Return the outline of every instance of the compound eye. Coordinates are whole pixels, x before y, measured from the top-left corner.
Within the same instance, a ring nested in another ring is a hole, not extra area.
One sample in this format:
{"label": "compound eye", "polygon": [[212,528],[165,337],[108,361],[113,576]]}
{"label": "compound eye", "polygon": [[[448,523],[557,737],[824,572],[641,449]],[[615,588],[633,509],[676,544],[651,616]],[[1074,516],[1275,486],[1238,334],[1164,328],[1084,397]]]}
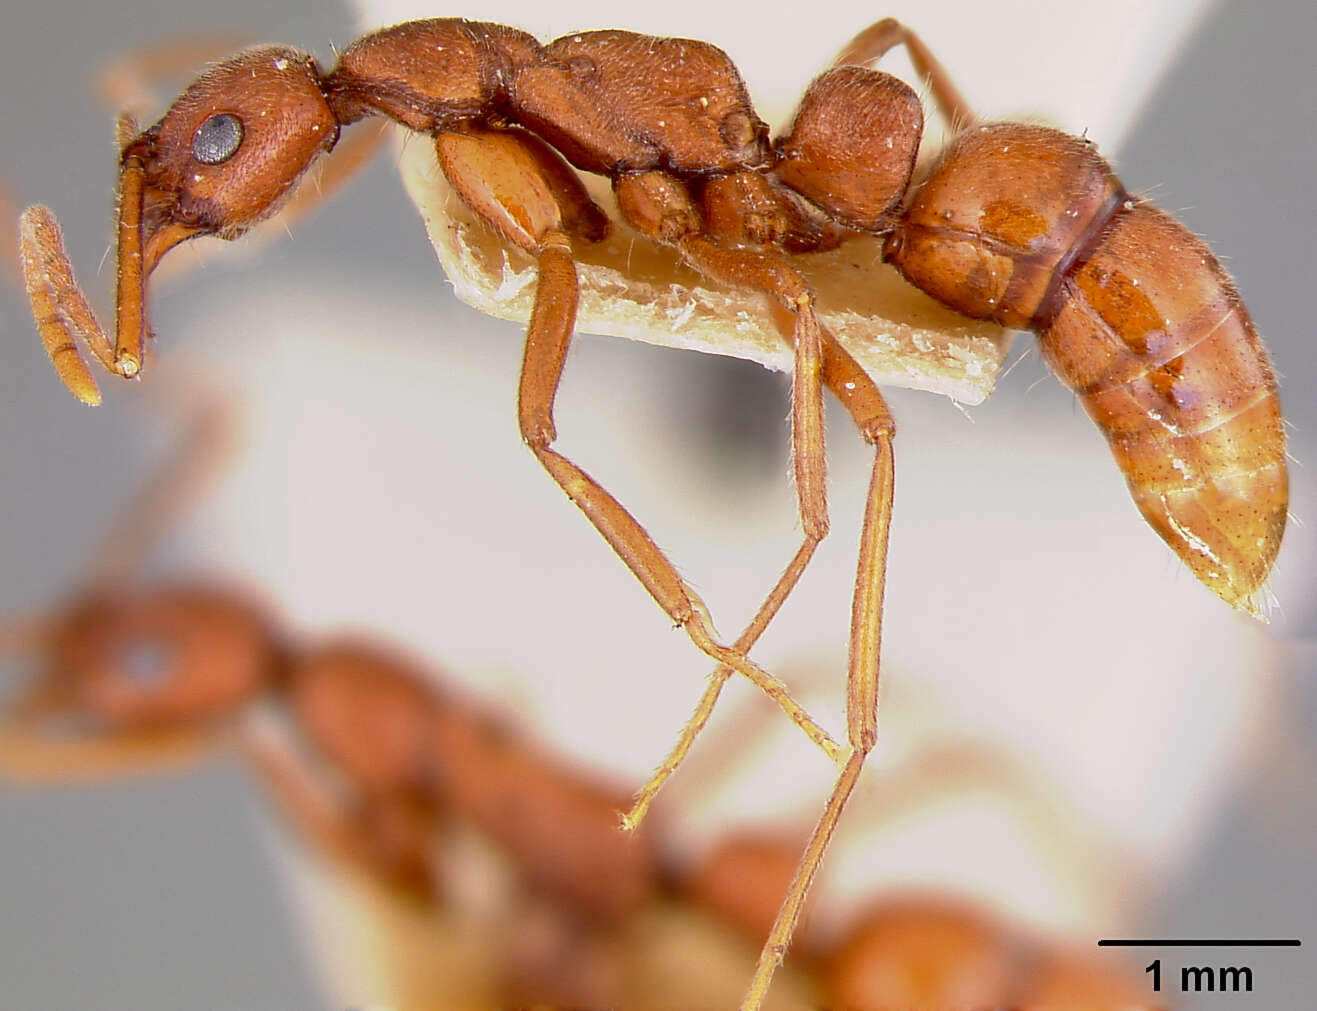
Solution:
{"label": "compound eye", "polygon": [[121,676],[135,689],[145,692],[157,690],[169,679],[179,662],[178,650],[167,641],[155,636],[133,637],[121,645],[115,655],[116,667]]}
{"label": "compound eye", "polygon": [[201,163],[208,165],[216,165],[225,162],[236,153],[243,140],[243,125],[237,117],[227,113],[222,113],[211,117],[201,124],[194,135],[191,147],[194,158]]}

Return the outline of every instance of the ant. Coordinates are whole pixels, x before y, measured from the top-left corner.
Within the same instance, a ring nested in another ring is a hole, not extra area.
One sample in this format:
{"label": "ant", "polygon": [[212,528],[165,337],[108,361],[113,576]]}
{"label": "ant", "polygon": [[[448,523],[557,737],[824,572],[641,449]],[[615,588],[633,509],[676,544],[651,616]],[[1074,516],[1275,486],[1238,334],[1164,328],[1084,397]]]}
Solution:
{"label": "ant", "polygon": [[[434,942],[433,926],[452,904],[444,886],[464,870],[438,866],[434,842],[448,822],[472,826],[501,852],[527,890],[495,926],[503,991],[519,1000],[610,1005],[635,986],[632,947],[653,948],[661,921],[698,937],[706,919],[753,938],[767,931],[796,861],[796,839],[744,834],[725,837],[690,870],[661,864],[649,835],[637,840],[614,831],[620,793],[565,765],[437,682],[425,667],[387,648],[345,638],[307,647],[294,641],[251,593],[195,580],[144,588],[135,572],[151,546],[216,470],[235,442],[233,416],[223,400],[202,390],[171,460],[125,509],[90,564],[85,590],[57,612],[9,625],[4,645],[34,656],[38,677],[0,717],[0,772],[21,783],[97,778],[177,765],[224,744],[237,743],[306,842],[375,889],[391,931],[417,931]],[[885,899],[859,915],[839,940],[807,944],[792,987],[826,994],[846,1007],[885,1007],[895,985],[930,1001],[969,978],[983,995],[1006,992],[1003,972],[981,980],[979,971],[1019,945],[1009,931],[970,909],[934,897]],[[964,787],[964,769],[1018,803],[1027,822],[1050,814],[1025,793],[1018,772],[971,748],[917,757],[912,767],[885,780],[884,797],[903,810]],[[249,715],[261,703],[276,707],[296,741],[293,749],[270,738]],[[395,986],[425,1007],[429,975],[404,968]],[[1059,827],[1044,820],[1038,834],[1057,837]],[[183,402],[184,383],[163,387]]]}
{"label": "ant", "polygon": [[[617,832],[615,811],[625,795],[547,757],[400,653],[346,637],[314,647],[299,646],[250,592],[196,580],[154,587],[137,585],[133,571],[162,530],[197,493],[235,441],[232,413],[218,397],[204,396],[174,457],[131,502],[90,563],[83,590],[56,614],[15,620],[0,630],[0,646],[39,657],[39,678],[9,706],[0,724],[0,765],[16,780],[42,780],[114,775],[177,764],[236,736],[281,803],[315,842],[405,894],[430,901],[438,888],[427,862],[439,817],[451,812],[476,826],[515,857],[527,880],[602,919],[616,919],[653,890],[654,860],[648,836],[630,838]],[[261,702],[274,703],[301,740],[300,755],[269,744],[244,718]],[[311,770],[331,769],[343,796],[331,801]]]}
{"label": "ant", "polygon": [[[418,666],[380,648],[342,642],[284,654],[279,681],[266,684],[319,759],[351,788],[330,801],[306,765],[252,732],[241,742],[282,809],[317,849],[377,887],[395,944],[399,931],[443,938],[425,926],[446,909],[436,886],[432,839],[441,818],[459,817],[492,838],[535,890],[516,905],[495,934],[503,963],[497,987],[516,1001],[616,1004],[617,987],[629,993],[634,945],[647,950],[675,930],[702,937],[704,959],[731,964],[701,925],[710,919],[750,938],[767,929],[796,862],[797,840],[748,834],[725,837],[689,873],[659,875],[651,858],[614,864],[582,840],[592,836],[610,852],[636,852],[632,841],[611,830],[616,796],[442,693]],[[178,763],[227,738],[233,714],[255,700],[233,686],[249,683],[251,651],[232,648],[235,629],[279,635],[248,596],[187,584],[129,595],[114,605],[83,598],[48,625],[42,651],[46,677],[0,723],[0,768],[21,780],[84,778]],[[1131,999],[1126,982],[1086,960],[1068,960],[966,905],[940,896],[916,895],[874,901],[834,942],[805,943],[792,988],[825,994],[836,1007],[879,1008],[914,1002],[947,1007],[968,992],[985,1005],[1029,993],[1028,1006],[1080,1007],[1078,996]],[[402,963],[401,1006],[429,1006],[435,1000],[428,975]],[[939,786],[920,768],[910,784],[896,790],[925,802]],[[439,777],[406,773],[431,768],[427,757],[444,770]],[[143,649],[147,625],[158,649]],[[701,985],[721,986],[718,972]]]}
{"label": "ant", "polygon": [[[223,745],[237,745],[304,839],[367,887],[367,898],[383,898],[402,926],[434,914],[456,877],[435,858],[445,829],[472,830],[489,845],[527,900],[564,910],[553,925],[571,935],[604,936],[652,897],[660,882],[652,832],[633,836],[617,832],[616,813],[626,793],[574,768],[439,681],[427,667],[394,650],[348,636],[313,645],[300,645],[252,592],[199,579],[144,586],[136,573],[150,546],[213,474],[234,443],[234,417],[224,399],[203,388],[174,456],[124,510],[88,566],[82,590],[56,611],[0,625],[0,651],[27,656],[38,676],[0,712],[0,772],[16,783],[65,782],[175,768]],[[278,713],[287,733],[274,737],[256,711]],[[185,385],[174,382],[168,390],[175,398]]]}
{"label": "ant", "polygon": [[[965,316],[1038,332],[1046,358],[1105,433],[1141,513],[1197,577],[1231,606],[1253,613],[1284,534],[1288,498],[1282,419],[1268,358],[1230,278],[1203,243],[1168,215],[1129,195],[1090,142],[1045,127],[978,123],[927,46],[905,26],[888,18],[861,32],[809,87],[786,134],[772,140],[726,54],[705,43],[608,31],[573,34],[544,45],[514,28],[456,18],[404,23],[369,34],[348,47],[328,74],[304,53],[276,46],[249,50],[211,69],[186,90],[157,125],[125,141],[121,149],[116,336],[111,344],[77,288],[50,211],[33,207],[23,215],[23,255],[34,314],[57,371],[74,394],[91,403],[100,396],[76,346],[80,339],[114,375],[136,377],[146,361],[145,281],[167,250],[200,234],[234,238],[279,207],[311,162],[335,146],[342,126],[379,114],[433,138],[442,171],[466,205],[506,243],[534,259],[538,278],[519,390],[520,433],[540,462],[676,624],[719,667],[672,753],[639,793],[626,822],[633,827],[688,751],[732,672],[741,672],[768,694],[842,768],[765,944],[743,1007],[757,1009],[786,950],[810,884],[876,737],[878,661],[892,491],[894,422],[874,382],[819,320],[816,295],[792,258],[831,248],[857,233],[881,238],[883,255],[909,282]],[[717,640],[706,608],[638,521],[603,486],[555,448],[553,410],[580,299],[575,249],[601,241],[614,222],[586,191],[578,171],[610,178],[621,220],[705,278],[764,294],[791,319],[793,466],[803,539],[748,626],[730,646]],[[852,605],[846,748],[840,747],[748,653],[794,588],[828,530],[821,400],[826,386],[875,450]],[[867,64],[904,45],[943,116],[959,130],[932,167],[915,178],[924,111],[912,88]]]}

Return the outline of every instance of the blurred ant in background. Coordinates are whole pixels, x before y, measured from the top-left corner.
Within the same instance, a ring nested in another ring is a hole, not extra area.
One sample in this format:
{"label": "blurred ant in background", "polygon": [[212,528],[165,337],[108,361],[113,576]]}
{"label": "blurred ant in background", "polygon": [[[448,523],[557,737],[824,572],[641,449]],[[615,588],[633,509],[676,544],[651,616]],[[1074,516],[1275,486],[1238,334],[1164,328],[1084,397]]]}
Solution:
{"label": "blurred ant in background", "polygon": [[[0,772],[29,785],[136,773],[188,762],[223,744],[241,747],[304,842],[375,894],[369,906],[389,924],[388,942],[406,953],[392,981],[402,1007],[424,1007],[482,987],[501,1001],[654,1007],[736,993],[747,945],[769,928],[796,862],[798,839],[751,833],[729,835],[687,870],[665,865],[653,844],[655,824],[638,837],[615,831],[622,793],[573,768],[442,684],[423,665],[357,637],[309,647],[295,643],[251,593],[197,581],[154,587],[139,585],[143,556],[214,472],[234,442],[233,416],[220,397],[192,397],[193,416],[177,453],[127,508],[90,566],[84,590],[60,610],[7,624],[4,648],[26,654],[37,678],[12,701],[0,724]],[[1080,1009],[1131,998],[1131,984],[1110,970],[1013,930],[971,905],[927,893],[879,900],[827,945],[807,940],[780,998],[855,1008],[1025,1001],[1020,1005]],[[451,966],[441,945],[471,927],[458,893],[479,908],[467,877],[490,867],[439,841],[453,832],[473,831],[493,848],[513,882],[511,904],[497,914],[494,929],[476,920],[496,950],[492,980]],[[949,786],[947,771],[925,760],[883,792],[924,803]],[[714,968],[664,984],[663,973],[684,958]],[[992,768],[991,755],[957,760],[949,777]],[[285,734],[272,737],[267,717],[273,703]]]}

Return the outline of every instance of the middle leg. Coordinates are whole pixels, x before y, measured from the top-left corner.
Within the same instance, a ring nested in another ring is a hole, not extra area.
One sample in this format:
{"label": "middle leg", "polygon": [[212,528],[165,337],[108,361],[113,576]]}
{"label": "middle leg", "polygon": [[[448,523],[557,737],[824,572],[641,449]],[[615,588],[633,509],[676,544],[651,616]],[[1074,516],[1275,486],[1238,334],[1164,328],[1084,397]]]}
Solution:
{"label": "middle leg", "polygon": [[[804,902],[868,755],[876,743],[877,699],[882,614],[894,480],[892,417],[878,389],[848,353],[818,324],[812,293],[798,272],[777,255],[727,247],[692,227],[700,221],[679,182],[657,173],[620,180],[616,187],[624,215],[652,237],[675,246],[689,264],[711,278],[764,291],[796,315],[791,338],[795,352],[792,417],[798,495],[805,538],[796,560],[806,564],[828,527],[823,494],[822,385],[833,390],[875,452],[862,530],[852,609],[846,704],[849,748],[846,761],[808,843],[761,954],[753,980],[743,1002],[743,1011],[757,1011],[795,931]],[[757,236],[736,234],[738,220],[757,222],[744,229],[761,228],[763,207],[772,208],[772,197],[754,177],[720,188],[719,195],[733,203],[725,218],[730,243],[754,242]],[[728,674],[719,670],[674,752],[636,800],[640,811],[677,764],[707,717]],[[738,644],[747,650],[795,584],[801,572],[787,570]],[[777,246],[791,224],[784,214],[781,226],[766,228],[762,244]]]}
{"label": "middle leg", "polygon": [[[550,149],[517,130],[441,134],[436,142],[444,172],[467,204],[501,235],[536,258],[539,276],[519,390],[519,422],[523,438],[549,473],[587,517],[660,606],[702,652],[722,665],[745,675],[779,705],[833,761],[840,761],[844,752],[792,698],[785,685],[746,658],[743,650],[718,643],[704,602],[687,585],[641,524],[597,481],[551,445],[556,441],[553,408],[575,322],[579,287],[568,235],[600,238],[607,222],[585,193],[578,178]],[[822,480],[815,482],[821,496]]]}
{"label": "middle leg", "polygon": [[825,380],[851,414],[864,437],[876,447],[863,524],[852,607],[846,707],[849,750],[846,762],[812,834],[760,955],[755,973],[740,1011],[757,1011],[794,935],[808,893],[865,762],[876,741],[879,668],[882,633],[882,614],[894,483],[893,426],[889,410],[876,387],[851,356],[833,341],[825,346]]}
{"label": "middle leg", "polygon": [[[738,248],[726,248],[703,234],[703,221],[684,184],[661,172],[651,172],[619,179],[615,185],[623,215],[648,238],[675,247],[687,264],[716,281],[764,292],[781,304],[795,318],[790,338],[794,353],[791,406],[792,458],[803,541],[742,634],[736,640],[732,649],[744,654],[750,650],[792,592],[828,531],[822,398],[824,332],[815,313],[813,292],[798,272],[777,256]],[[638,828],[655,796],[688,755],[696,737],[703,730],[732,671],[723,664],[712,673],[708,687],[673,748],[637,794],[623,822],[628,829]],[[726,197],[719,209],[730,211],[725,220],[737,220],[738,201],[755,200],[754,185],[748,182],[749,192],[734,185],[719,190]]]}

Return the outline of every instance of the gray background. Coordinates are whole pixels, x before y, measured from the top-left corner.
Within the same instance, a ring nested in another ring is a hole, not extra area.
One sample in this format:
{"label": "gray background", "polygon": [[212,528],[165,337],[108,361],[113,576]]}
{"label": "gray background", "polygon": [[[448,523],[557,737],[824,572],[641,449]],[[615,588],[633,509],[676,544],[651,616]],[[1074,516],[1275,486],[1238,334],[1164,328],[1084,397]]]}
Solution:
{"label": "gray background", "polygon": [[[323,1002],[292,929],[273,866],[256,834],[263,812],[240,767],[224,763],[190,775],[40,794],[0,788],[0,1006],[313,1008]],[[1317,160],[1317,88],[1309,57],[1317,46],[1317,14],[1310,5],[1276,2],[1224,4],[1208,19],[1143,110],[1118,163],[1132,189],[1158,186],[1157,198],[1224,252],[1283,375],[1299,461],[1312,461],[1317,357],[1310,344],[1316,214],[1311,188]],[[111,158],[107,118],[87,84],[107,56],[145,41],[223,31],[305,43],[329,59],[328,39],[341,43],[355,35],[346,11],[250,0],[203,5],[134,0],[130,7],[50,1],[5,14],[0,86],[4,146],[0,172],[22,202],[39,199],[56,207],[87,285],[105,242]],[[0,328],[7,356],[0,382],[3,535],[0,539],[0,614],[58,599],[99,530],[99,523],[140,479],[137,422],[118,397],[97,412],[75,410],[50,377],[21,300],[6,286],[0,292]],[[1201,998],[1190,1006],[1306,1008],[1317,989],[1312,784],[1310,753],[1272,762],[1237,796],[1186,879],[1148,919],[1149,934],[1302,936],[1309,948],[1250,958],[1261,984],[1253,998]],[[262,278],[292,259],[302,266],[349,256],[432,292],[436,313],[447,311],[451,295],[434,281],[430,252],[390,169],[380,163],[329,213],[298,226],[295,239],[264,252]],[[1312,727],[1317,701],[1310,679],[1317,614],[1298,608],[1275,628],[1294,672],[1301,726]],[[779,417],[778,383],[739,363],[704,358],[690,365],[695,401],[722,382],[763,391],[764,418]],[[235,307],[252,276],[248,266],[208,267],[205,284],[230,290]],[[1030,388],[1042,367],[1034,358],[1006,379],[1003,400]],[[1040,413],[1070,396],[1046,383],[1029,393]],[[663,353],[636,347],[637,359]]]}

